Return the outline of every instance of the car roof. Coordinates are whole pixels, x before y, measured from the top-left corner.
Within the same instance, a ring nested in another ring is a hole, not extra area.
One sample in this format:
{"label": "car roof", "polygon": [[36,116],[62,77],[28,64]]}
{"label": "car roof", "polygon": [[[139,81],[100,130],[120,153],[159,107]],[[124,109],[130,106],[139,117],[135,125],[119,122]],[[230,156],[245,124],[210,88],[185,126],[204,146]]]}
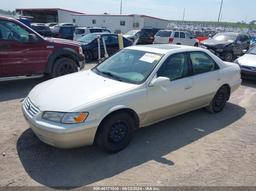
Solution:
{"label": "car roof", "polygon": [[189,51],[202,51],[202,48],[195,47],[189,46],[180,45],[164,44],[155,44],[153,45],[144,45],[132,46],[125,48],[128,49],[137,50],[149,52],[152,52],[160,54],[165,54],[173,52],[178,50]]}

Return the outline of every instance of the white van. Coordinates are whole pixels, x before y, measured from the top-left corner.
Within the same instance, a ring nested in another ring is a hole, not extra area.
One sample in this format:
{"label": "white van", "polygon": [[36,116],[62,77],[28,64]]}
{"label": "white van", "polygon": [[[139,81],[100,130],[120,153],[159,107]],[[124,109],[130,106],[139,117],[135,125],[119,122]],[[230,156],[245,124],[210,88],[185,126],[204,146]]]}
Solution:
{"label": "white van", "polygon": [[93,28],[87,27],[77,27],[75,30],[74,35],[74,39],[72,40],[77,40],[83,36],[84,36],[90,33],[99,33],[104,32],[111,33],[111,31],[105,28],[97,27],[91,27]]}
{"label": "white van", "polygon": [[182,45],[195,46],[199,46],[199,41],[193,37],[193,35],[188,32],[184,31],[179,31],[165,30],[161,30],[157,32],[154,38],[154,44],[175,44]]}

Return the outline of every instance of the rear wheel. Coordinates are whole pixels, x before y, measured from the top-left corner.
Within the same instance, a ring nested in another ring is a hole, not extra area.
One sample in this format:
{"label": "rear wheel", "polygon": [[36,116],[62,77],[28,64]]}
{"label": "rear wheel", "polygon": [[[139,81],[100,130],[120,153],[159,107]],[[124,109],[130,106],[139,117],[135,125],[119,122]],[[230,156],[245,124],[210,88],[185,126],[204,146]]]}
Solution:
{"label": "rear wheel", "polygon": [[132,118],[129,114],[125,113],[117,113],[108,117],[104,120],[100,126],[96,136],[96,144],[102,149],[108,152],[112,152],[114,153],[119,151],[127,147],[131,140],[132,136],[132,134],[135,124]]}
{"label": "rear wheel", "polygon": [[68,74],[73,73],[78,71],[78,69],[77,65],[75,61],[69,58],[61,58],[57,60],[54,65],[53,70],[51,74],[52,79],[53,78],[61,76]]}
{"label": "rear wheel", "polygon": [[208,111],[212,113],[217,113],[221,112],[224,108],[229,97],[229,92],[227,87],[226,86],[222,86],[217,92],[210,104],[207,108]]}

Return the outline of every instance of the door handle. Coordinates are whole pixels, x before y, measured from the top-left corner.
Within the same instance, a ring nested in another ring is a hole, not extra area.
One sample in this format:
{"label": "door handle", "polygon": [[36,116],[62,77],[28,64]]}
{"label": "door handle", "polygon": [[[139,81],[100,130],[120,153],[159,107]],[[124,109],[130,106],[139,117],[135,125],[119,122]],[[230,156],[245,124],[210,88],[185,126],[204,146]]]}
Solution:
{"label": "door handle", "polygon": [[217,81],[221,81],[221,78],[218,78]]}
{"label": "door handle", "polygon": [[189,86],[185,87],[185,90],[188,90],[192,88],[192,86]]}

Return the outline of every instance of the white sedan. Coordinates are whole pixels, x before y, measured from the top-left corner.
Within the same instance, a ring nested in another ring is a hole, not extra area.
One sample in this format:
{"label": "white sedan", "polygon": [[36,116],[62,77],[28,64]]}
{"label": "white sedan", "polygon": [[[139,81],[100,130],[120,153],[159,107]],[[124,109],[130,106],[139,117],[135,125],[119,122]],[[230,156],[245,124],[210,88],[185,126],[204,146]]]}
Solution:
{"label": "white sedan", "polygon": [[241,70],[242,78],[256,80],[256,47],[252,47],[246,54],[238,58],[235,62],[236,63],[240,66]]}
{"label": "white sedan", "polygon": [[140,127],[144,127],[181,114],[205,107],[213,113],[218,113],[223,109],[232,92],[236,90],[241,84],[240,69],[237,64],[225,63],[208,51],[200,48],[172,45],[150,45],[148,46],[133,46],[122,50],[91,70],[80,72],[47,81],[36,86],[24,101],[22,108],[24,115],[32,129],[39,139],[46,143],[59,148],[69,148],[78,147],[95,143],[105,150],[111,152],[117,152],[123,149],[129,144],[134,130]]}

